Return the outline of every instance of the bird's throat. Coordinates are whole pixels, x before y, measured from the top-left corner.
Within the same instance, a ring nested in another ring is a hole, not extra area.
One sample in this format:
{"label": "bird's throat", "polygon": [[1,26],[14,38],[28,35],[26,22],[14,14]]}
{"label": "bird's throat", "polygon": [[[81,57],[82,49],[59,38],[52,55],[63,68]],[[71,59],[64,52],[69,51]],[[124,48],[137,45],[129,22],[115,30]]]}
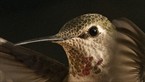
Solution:
{"label": "bird's throat", "polygon": [[90,55],[91,56],[84,55],[86,54],[81,53],[73,48],[69,49],[71,50],[66,51],[69,63],[69,76],[72,78],[79,79],[83,78],[96,76],[97,74],[101,72],[101,70],[98,66],[102,63],[103,60],[100,58],[99,60],[95,60],[95,59],[94,57]]}

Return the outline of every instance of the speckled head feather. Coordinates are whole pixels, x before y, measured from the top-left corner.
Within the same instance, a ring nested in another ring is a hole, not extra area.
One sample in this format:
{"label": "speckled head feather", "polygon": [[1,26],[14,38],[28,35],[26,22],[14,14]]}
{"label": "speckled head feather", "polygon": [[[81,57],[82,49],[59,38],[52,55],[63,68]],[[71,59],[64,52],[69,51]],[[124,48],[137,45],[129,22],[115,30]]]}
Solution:
{"label": "speckled head feather", "polygon": [[99,25],[105,29],[109,31],[113,31],[111,30],[115,28],[112,28],[112,25],[110,21],[105,17],[99,14],[85,14],[80,16],[79,16],[71,20],[64,25],[60,30],[58,34],[58,36],[64,37],[66,38],[70,38],[81,35],[86,28],[86,27],[90,27],[90,25],[98,24]]}

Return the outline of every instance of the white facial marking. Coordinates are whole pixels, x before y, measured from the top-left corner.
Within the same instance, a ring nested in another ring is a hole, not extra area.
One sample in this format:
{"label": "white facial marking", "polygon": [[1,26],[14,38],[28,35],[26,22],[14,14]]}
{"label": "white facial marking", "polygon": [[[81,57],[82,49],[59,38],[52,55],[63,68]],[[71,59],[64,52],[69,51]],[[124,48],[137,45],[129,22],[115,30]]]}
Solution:
{"label": "white facial marking", "polygon": [[97,25],[99,33],[100,32],[101,33],[105,33],[105,30],[103,29],[104,28],[99,25]]}

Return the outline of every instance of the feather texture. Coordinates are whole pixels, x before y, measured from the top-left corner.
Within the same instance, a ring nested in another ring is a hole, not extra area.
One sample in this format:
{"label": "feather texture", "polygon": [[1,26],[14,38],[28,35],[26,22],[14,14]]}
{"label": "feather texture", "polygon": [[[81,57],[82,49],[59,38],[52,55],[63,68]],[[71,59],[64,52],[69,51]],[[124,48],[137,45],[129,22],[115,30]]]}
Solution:
{"label": "feather texture", "polygon": [[120,18],[122,19],[117,19],[112,22],[115,26],[117,31],[117,34],[116,39],[118,43],[118,49],[114,57],[114,61],[112,71],[113,69],[113,82],[144,82],[144,77],[145,68],[144,70],[145,60],[145,34],[133,23],[129,20],[125,18]]}
{"label": "feather texture", "polygon": [[55,60],[51,59],[46,56],[32,50],[19,46],[15,46],[11,43],[9,42],[3,43],[5,44],[0,45],[0,78],[3,78],[0,82],[34,82],[60,82],[64,79],[67,74],[67,68],[62,64]]}

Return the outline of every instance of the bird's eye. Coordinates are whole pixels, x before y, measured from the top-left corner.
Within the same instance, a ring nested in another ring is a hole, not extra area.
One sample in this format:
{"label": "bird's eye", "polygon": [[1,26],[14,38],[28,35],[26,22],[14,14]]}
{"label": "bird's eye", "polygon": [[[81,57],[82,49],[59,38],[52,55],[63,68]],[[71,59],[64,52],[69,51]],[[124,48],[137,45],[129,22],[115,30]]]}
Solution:
{"label": "bird's eye", "polygon": [[88,32],[91,36],[95,36],[98,35],[98,28],[96,26],[92,26],[88,31]]}

